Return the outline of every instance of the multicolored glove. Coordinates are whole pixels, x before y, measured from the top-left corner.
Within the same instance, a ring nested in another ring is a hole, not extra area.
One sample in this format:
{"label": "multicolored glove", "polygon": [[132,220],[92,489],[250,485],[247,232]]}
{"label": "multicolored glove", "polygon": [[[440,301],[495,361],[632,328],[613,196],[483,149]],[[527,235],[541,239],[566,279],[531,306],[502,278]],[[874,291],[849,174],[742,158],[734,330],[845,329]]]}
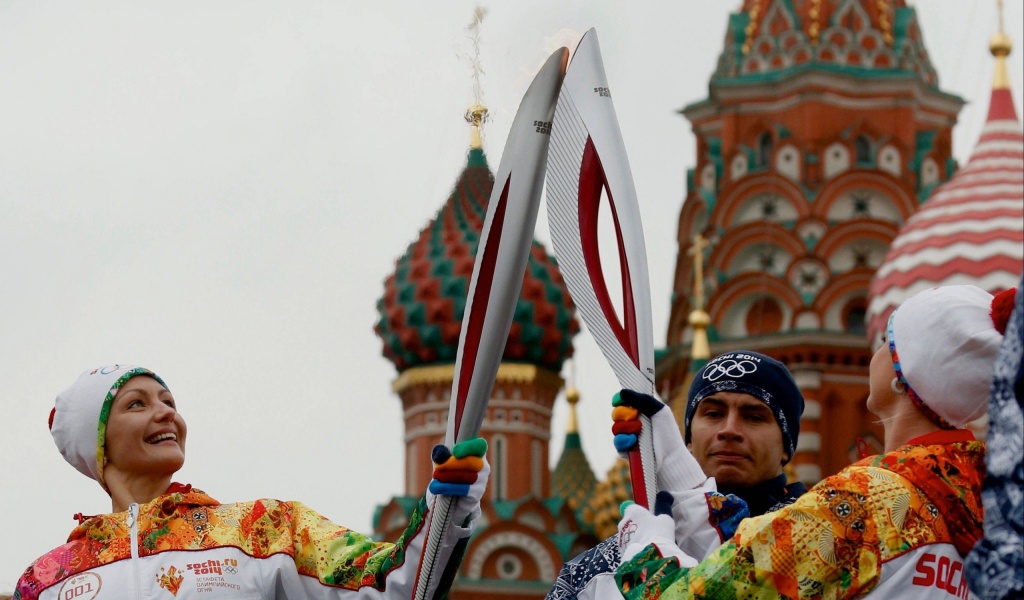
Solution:
{"label": "multicolored glove", "polygon": [[670,493],[661,490],[656,497],[654,513],[639,505],[630,503],[623,511],[623,516],[618,525],[617,540],[623,563],[628,561],[645,548],[654,544],[663,557],[673,557],[677,559],[680,567],[692,567],[697,565],[698,561],[686,554],[679,548],[674,539],[675,525],[671,510],[674,499]]}
{"label": "multicolored glove", "polygon": [[434,465],[433,478],[428,487],[429,491],[435,495],[443,495],[459,497],[468,497],[478,501],[482,498],[489,474],[490,468],[485,456],[487,444],[483,438],[475,438],[455,444],[451,450],[443,444],[436,445],[431,452]]}
{"label": "multicolored glove", "polygon": [[680,430],[671,412],[664,403],[651,396],[627,389],[623,389],[613,397],[613,424],[612,431],[615,436],[614,442],[616,449],[622,456],[637,444],[642,425],[640,415],[649,416],[653,429],[652,434],[657,473],[656,489],[674,492],[692,489],[702,485],[707,479],[701,468],[684,444]]}

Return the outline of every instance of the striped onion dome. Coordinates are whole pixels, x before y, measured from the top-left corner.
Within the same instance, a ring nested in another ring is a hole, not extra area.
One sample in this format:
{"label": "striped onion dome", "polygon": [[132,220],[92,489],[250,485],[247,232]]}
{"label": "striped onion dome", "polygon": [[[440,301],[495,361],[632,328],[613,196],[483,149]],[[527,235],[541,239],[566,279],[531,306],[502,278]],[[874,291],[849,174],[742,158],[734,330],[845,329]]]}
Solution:
{"label": "striped onion dome", "polygon": [[947,182],[940,186],[918,212],[904,224],[872,281],[867,318],[869,339],[876,343],[881,340],[890,314],[903,301],[922,290],[941,285],[972,284],[994,293],[1016,285],[1024,268],[1024,135],[1014,107],[1005,61],[1010,49],[1009,38],[1000,33],[992,39],[991,50],[996,59],[995,77],[987,119],[980,138],[966,166]]}

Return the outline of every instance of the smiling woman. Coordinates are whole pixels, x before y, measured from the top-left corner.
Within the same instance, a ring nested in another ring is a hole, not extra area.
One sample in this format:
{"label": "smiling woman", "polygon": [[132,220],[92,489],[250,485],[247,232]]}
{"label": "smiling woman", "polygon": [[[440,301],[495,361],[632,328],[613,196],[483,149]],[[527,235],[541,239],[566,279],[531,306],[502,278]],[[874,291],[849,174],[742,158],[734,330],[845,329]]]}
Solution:
{"label": "smiling woman", "polygon": [[174,399],[170,391],[154,378],[145,376],[130,378],[121,388],[111,408],[107,426],[104,478],[116,512],[127,510],[133,498],[157,495],[168,488],[172,477],[184,464],[187,427],[183,418],[177,411]]}
{"label": "smiling woman", "polygon": [[[24,573],[14,593],[15,599],[103,600],[121,598],[134,591],[134,597],[161,597],[166,591],[183,600],[202,594],[203,598],[363,598],[410,597],[427,529],[422,525],[438,493],[454,496],[452,525],[440,540],[439,563],[455,569],[461,559],[460,542],[470,535],[480,514],[479,503],[489,472],[483,439],[433,449],[439,463],[429,490],[420,501],[405,531],[396,543],[379,542],[331,522],[299,502],[266,499],[223,505],[200,490],[171,481],[184,462],[187,425],[167,384],[151,370],[131,365],[111,365],[84,372],[69,389],[58,395],[49,421],[53,438],[65,459],[82,473],[97,481],[111,497],[112,513],[81,519],[66,543],[35,561]],[[444,579],[427,592],[443,594]]]}

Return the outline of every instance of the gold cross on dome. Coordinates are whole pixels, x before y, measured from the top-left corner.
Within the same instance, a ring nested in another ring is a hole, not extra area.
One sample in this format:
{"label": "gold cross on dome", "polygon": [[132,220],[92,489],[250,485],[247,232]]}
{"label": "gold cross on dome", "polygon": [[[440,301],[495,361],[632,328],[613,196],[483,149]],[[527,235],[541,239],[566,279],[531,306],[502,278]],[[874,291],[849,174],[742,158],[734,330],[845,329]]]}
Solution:
{"label": "gold cross on dome", "polygon": [[704,250],[710,246],[712,242],[697,232],[692,238],[691,248],[686,252],[693,257],[694,271],[693,293],[695,310],[704,310],[705,299],[703,267],[704,263]]}

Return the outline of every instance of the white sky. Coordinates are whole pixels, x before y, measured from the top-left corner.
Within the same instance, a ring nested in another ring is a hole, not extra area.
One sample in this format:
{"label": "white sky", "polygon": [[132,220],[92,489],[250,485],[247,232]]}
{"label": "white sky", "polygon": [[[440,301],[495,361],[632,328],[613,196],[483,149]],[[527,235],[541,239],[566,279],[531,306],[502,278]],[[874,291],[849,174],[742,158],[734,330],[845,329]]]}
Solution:
{"label": "white sky", "polygon": [[[403,491],[401,403],[389,390],[395,373],[373,332],[375,305],[394,262],[444,201],[465,161],[469,131],[461,116],[472,96],[466,27],[474,2],[320,1],[49,2],[0,0],[0,373],[3,418],[0,422],[0,591],[9,591],[31,560],[65,540],[76,512],[109,512],[109,501],[98,485],[73,471],[56,452],[45,425],[54,397],[85,369],[112,362],[132,362],[152,367],[168,381],[189,424],[188,462],[179,476],[226,502],[266,496],[302,500],[337,522],[368,533],[374,506]],[[524,0],[490,4],[482,30],[483,97],[494,117],[484,135],[491,167],[496,170],[508,127],[533,71],[554,47],[547,40],[596,26],[644,214],[651,273],[656,345],[663,345],[677,247],[674,238],[688,168],[694,165],[694,139],[677,109],[704,96],[722,44],[727,16],[740,2],[559,2]],[[924,0],[917,3],[927,44],[944,89],[969,99],[955,133],[955,154],[963,163],[976,139],[986,112],[992,62],[986,47],[996,23],[994,1]],[[607,405],[618,385],[585,332],[576,338],[583,445],[600,476],[613,460]],[[1006,24],[1015,46],[1010,69],[1021,114],[1022,1],[1008,0]],[[560,400],[555,412],[552,460],[561,452],[566,407]],[[536,237],[548,243],[543,209]]]}

